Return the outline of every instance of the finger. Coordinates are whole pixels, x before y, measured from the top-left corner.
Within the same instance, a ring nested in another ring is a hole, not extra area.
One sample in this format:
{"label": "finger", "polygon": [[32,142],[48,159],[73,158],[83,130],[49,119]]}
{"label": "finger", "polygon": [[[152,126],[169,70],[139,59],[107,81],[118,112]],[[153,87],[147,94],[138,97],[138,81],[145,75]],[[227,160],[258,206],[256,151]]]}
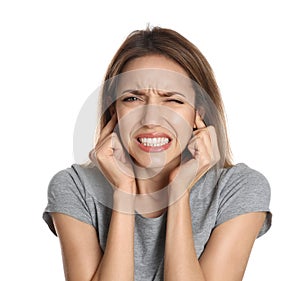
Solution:
{"label": "finger", "polygon": [[113,156],[114,150],[114,135],[116,135],[116,133],[112,132],[107,137],[102,139],[100,142],[100,139],[94,149],[97,157],[97,159],[103,158],[104,160],[106,157],[110,157]]}
{"label": "finger", "polygon": [[198,111],[196,111],[195,122],[196,128],[199,129],[205,128],[206,126],[205,124],[201,118],[201,117]]}
{"label": "finger", "polygon": [[197,131],[191,141],[194,140],[198,147],[201,145],[199,141],[200,140],[203,142],[202,146],[207,148],[205,150],[210,152],[212,162],[218,162],[220,159],[220,155],[216,130],[213,126],[209,126],[205,128],[197,130]]}
{"label": "finger", "polygon": [[204,130],[200,132],[193,138],[192,138],[188,146],[188,149],[194,158],[199,160],[201,158],[211,158],[212,145],[211,144],[209,133],[207,130]]}
{"label": "finger", "polygon": [[99,140],[97,141],[101,141],[109,136],[113,131],[116,125],[117,121],[117,116],[115,112],[109,121],[103,129],[101,130]]}
{"label": "finger", "polygon": [[199,150],[202,147],[209,151],[212,149],[212,145],[210,133],[209,126],[198,130],[194,132],[194,136],[192,138],[189,143],[194,145],[190,145],[191,148],[195,147],[194,148]]}
{"label": "finger", "polygon": [[115,151],[114,145],[117,145],[117,137],[115,133],[111,133],[104,139],[98,142],[94,149],[90,152],[89,156],[92,161],[100,167],[103,163],[105,163],[114,157],[114,149]]}
{"label": "finger", "polygon": [[125,158],[125,154],[124,149],[118,136],[116,133],[112,133],[111,136],[111,148],[113,149],[114,157],[115,157],[119,160],[124,163],[126,162]]}
{"label": "finger", "polygon": [[123,172],[122,173],[128,175],[126,176],[134,177],[131,165],[130,164],[129,160],[126,156],[126,155],[125,151],[117,134],[116,133],[112,133],[108,138],[106,141],[106,145],[109,152],[109,159],[105,160],[105,161],[109,160],[113,160],[112,166],[110,167],[117,167],[119,171]]}
{"label": "finger", "polygon": [[189,169],[194,170],[194,174],[193,179],[190,184],[188,188],[189,190],[213,165],[212,157],[211,156],[211,152],[210,148],[205,145],[203,140],[196,139],[193,143],[189,148],[191,152],[194,156],[193,162],[189,161],[192,166],[189,167]]}
{"label": "finger", "polygon": [[104,139],[102,141],[99,145],[95,147],[94,152],[94,154],[92,154],[92,157],[96,157],[98,161],[99,160],[103,162],[107,161],[107,159],[113,158],[117,158],[119,162],[120,161],[125,163],[126,162],[126,158],[124,149],[118,136],[115,132],[113,132]]}

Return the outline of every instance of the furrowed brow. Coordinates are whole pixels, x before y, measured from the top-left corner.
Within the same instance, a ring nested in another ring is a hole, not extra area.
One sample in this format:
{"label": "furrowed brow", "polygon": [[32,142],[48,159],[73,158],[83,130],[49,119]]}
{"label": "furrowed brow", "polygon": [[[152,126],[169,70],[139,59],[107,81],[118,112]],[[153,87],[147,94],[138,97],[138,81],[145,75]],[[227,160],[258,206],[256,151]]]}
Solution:
{"label": "furrowed brow", "polygon": [[120,95],[121,96],[126,93],[130,93],[136,95],[137,95],[141,96],[146,94],[142,91],[133,89],[128,89],[123,91],[122,91]]}
{"label": "furrowed brow", "polygon": [[[179,92],[173,91],[161,91],[159,90],[155,92],[159,93],[157,94],[163,97],[170,97],[176,95],[182,96],[184,98],[188,98],[185,95]],[[129,89],[122,91],[122,92],[120,96],[124,95],[126,93],[130,93],[138,96],[142,96],[146,94],[147,90],[144,90]]]}
{"label": "furrowed brow", "polygon": [[166,92],[162,92],[164,91],[160,92],[159,93],[160,96],[169,97],[176,95],[179,95],[185,98],[187,97],[181,93],[172,91]]}

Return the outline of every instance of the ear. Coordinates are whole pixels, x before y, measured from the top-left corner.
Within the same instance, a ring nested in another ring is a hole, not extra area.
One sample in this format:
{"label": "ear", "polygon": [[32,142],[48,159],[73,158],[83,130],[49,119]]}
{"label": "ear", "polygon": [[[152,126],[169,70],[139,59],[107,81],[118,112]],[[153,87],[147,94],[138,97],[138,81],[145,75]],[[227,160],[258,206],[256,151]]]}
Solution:
{"label": "ear", "polygon": [[115,113],[116,112],[114,104],[112,104],[109,108],[109,112],[112,117]]}

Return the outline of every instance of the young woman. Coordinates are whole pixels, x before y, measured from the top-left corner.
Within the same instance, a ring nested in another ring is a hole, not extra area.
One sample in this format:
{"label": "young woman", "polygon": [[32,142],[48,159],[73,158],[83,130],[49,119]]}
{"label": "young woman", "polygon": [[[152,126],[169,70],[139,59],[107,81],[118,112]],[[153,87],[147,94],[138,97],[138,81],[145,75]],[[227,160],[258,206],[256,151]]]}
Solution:
{"label": "young woman", "polygon": [[231,160],[222,101],[212,70],[205,58],[193,44],[173,30],[156,27],[131,33],[119,49],[108,67],[99,105],[101,116],[96,144],[90,155],[91,165],[74,165],[57,173],[49,183],[48,204],[43,216],[50,228],[60,239],[66,280],[74,281],[95,280],[188,280],[225,281],[242,280],[254,241],[268,230],[271,224],[271,214],[269,210],[270,190],[268,182],[262,174],[242,163],[234,165]]}

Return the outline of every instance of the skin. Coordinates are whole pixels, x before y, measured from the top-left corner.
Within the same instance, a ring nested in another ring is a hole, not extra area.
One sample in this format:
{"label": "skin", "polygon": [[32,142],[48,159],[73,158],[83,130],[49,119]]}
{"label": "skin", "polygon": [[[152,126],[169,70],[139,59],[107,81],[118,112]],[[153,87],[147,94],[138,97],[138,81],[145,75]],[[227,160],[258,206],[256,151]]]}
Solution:
{"label": "skin", "polygon": [[[134,216],[130,212],[126,213],[119,212],[117,208],[123,208],[124,200],[124,193],[133,195],[126,199],[126,208],[134,210],[136,206],[136,200],[140,193],[149,193],[169,185],[169,200],[176,202],[168,207],[166,235],[164,280],[236,281],[242,279],[253,244],[265,219],[266,214],[262,212],[245,214],[225,222],[214,229],[199,261],[193,243],[191,216],[189,202],[190,191],[194,183],[198,179],[219,160],[216,137],[213,127],[206,127],[198,114],[188,102],[180,105],[167,102],[164,95],[158,91],[143,91],[140,101],[136,99],[128,104],[120,99],[117,101],[114,116],[102,131],[98,142],[92,155],[93,159],[115,189],[114,198],[114,209],[112,214],[105,254],[100,249],[96,231],[93,227],[63,214],[57,213],[52,214],[54,222],[61,244],[66,280],[76,281],[95,280],[134,280]],[[155,152],[156,162],[152,161],[151,155],[138,148],[136,134],[161,132],[175,138],[179,132],[176,128],[178,124],[173,124],[171,120],[164,120],[163,126],[156,120],[151,119],[145,111],[137,121],[126,125],[121,121],[144,105],[150,105],[158,107],[168,107],[171,112],[181,116],[178,122],[182,122],[191,134],[188,142],[182,135],[172,142],[168,148],[161,152]],[[183,69],[176,63],[162,56],[149,56],[132,60],[126,67],[125,71],[149,68],[160,68],[177,72],[186,75]],[[180,155],[185,144],[192,156],[181,165]],[[146,170],[149,177],[136,177],[141,169]],[[123,148],[125,147],[134,159],[133,166]],[[160,210],[146,215],[152,217],[160,215],[164,210]],[[121,141],[118,134],[114,132],[117,123],[119,125]],[[196,127],[196,131],[190,132],[192,127]],[[178,194],[182,195],[178,201]],[[180,190],[183,185],[184,189]]]}
{"label": "skin", "polygon": [[[131,77],[121,84],[119,92],[124,93],[117,98],[115,110],[121,138],[123,144],[137,165],[133,167],[138,190],[138,193],[150,193],[165,187],[168,183],[169,173],[173,170],[180,164],[182,151],[188,144],[192,136],[192,131],[196,116],[193,104],[195,99],[194,92],[187,88],[186,83],[182,77],[188,77],[184,70],[177,64],[172,61],[161,56],[153,56],[136,59],[131,61],[124,68],[124,73],[140,70],[155,68],[164,70],[164,72],[158,70],[158,74],[154,82],[150,77],[155,76],[152,72],[134,72],[134,82]],[[158,135],[157,134],[171,138],[172,140],[168,149],[162,151],[151,153],[143,151],[140,147],[137,137],[145,135],[149,137]],[[170,86],[171,82],[165,82],[169,80],[176,81],[176,90],[175,94],[168,94],[175,88]],[[140,173],[147,173],[146,180],[141,179]],[[138,84],[138,91],[131,92],[127,89],[136,88]],[[127,80],[131,82],[129,86]],[[168,71],[175,72],[170,74]]]}

